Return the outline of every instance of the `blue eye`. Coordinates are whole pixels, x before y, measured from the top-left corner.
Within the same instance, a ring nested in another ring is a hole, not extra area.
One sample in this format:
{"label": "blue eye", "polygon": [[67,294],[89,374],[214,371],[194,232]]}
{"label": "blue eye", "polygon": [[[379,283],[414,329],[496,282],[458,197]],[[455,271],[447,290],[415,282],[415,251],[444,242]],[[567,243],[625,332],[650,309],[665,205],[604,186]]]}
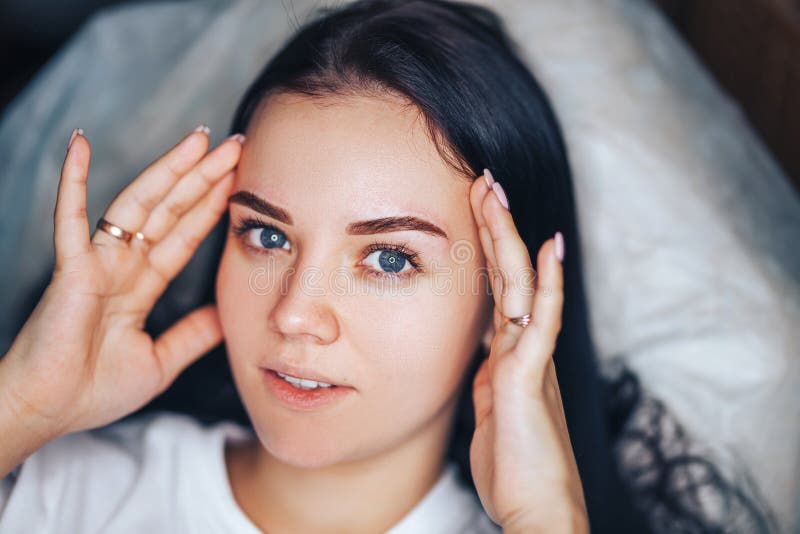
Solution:
{"label": "blue eye", "polygon": [[250,231],[258,237],[256,237],[264,248],[282,248],[287,243],[287,239],[281,232],[274,228],[268,227],[259,229],[257,228]]}
{"label": "blue eye", "polygon": [[[377,253],[377,259],[378,263],[377,267],[370,267],[371,275],[379,278],[384,277],[404,278],[412,274],[416,271],[421,273],[423,270],[418,260],[419,254],[411,251],[404,245],[397,245],[385,243],[373,243],[367,247],[365,254],[367,254],[366,262],[369,258]],[[405,266],[410,266],[410,269],[403,270]]]}
{"label": "blue eye", "polygon": [[273,226],[254,219],[242,219],[233,228],[234,233],[241,238],[243,236],[247,245],[260,250],[282,248],[289,250],[288,241],[283,233]]}
{"label": "blue eye", "polygon": [[291,250],[288,246],[288,241],[283,233],[273,227],[262,227],[258,228],[252,228],[247,231],[246,234],[249,244],[256,247],[262,247],[266,249],[284,248],[285,245],[286,250]]}
{"label": "blue eye", "polygon": [[371,253],[368,257],[378,254],[378,262],[379,268],[387,271],[387,272],[395,274],[402,271],[405,265],[411,265],[404,256],[396,251],[384,249]]}
{"label": "blue eye", "polygon": [[[415,271],[423,271],[417,259],[419,254],[408,250],[405,245],[397,245],[385,243],[372,243],[364,252],[371,276],[378,278],[385,277],[403,278]],[[274,249],[291,250],[288,240],[283,232],[266,222],[250,218],[245,218],[239,220],[233,227],[233,232],[243,240],[247,246],[261,253],[269,253]],[[376,256],[377,265],[371,267],[367,261],[371,256]]]}

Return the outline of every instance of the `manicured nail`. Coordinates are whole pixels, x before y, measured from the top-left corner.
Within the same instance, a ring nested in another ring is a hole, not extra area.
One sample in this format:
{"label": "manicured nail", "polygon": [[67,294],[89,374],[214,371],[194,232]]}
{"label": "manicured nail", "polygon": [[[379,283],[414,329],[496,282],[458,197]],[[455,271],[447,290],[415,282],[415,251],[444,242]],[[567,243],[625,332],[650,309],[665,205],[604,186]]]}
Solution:
{"label": "manicured nail", "polygon": [[484,169],[483,171],[485,180],[489,188],[492,188],[492,186],[495,182],[495,181],[492,174],[489,169]]}
{"label": "manicured nail", "polygon": [[561,262],[563,262],[565,250],[563,235],[559,230],[555,235],[555,245],[554,249],[556,258]]}
{"label": "manicured nail", "polygon": [[494,182],[492,186],[491,186],[501,204],[507,209],[509,209],[509,203],[506,195],[502,187],[499,182]]}
{"label": "manicured nail", "polygon": [[210,128],[204,124],[201,124],[194,128],[193,132],[201,132],[206,134],[206,135],[210,134]]}
{"label": "manicured nail", "polygon": [[72,131],[68,144],[67,151],[68,153],[74,140],[77,135],[83,135],[84,131],[80,128],[76,128]]}
{"label": "manicured nail", "polygon": [[246,138],[243,134],[239,133],[231,135],[227,138],[235,140],[241,144],[243,144]]}

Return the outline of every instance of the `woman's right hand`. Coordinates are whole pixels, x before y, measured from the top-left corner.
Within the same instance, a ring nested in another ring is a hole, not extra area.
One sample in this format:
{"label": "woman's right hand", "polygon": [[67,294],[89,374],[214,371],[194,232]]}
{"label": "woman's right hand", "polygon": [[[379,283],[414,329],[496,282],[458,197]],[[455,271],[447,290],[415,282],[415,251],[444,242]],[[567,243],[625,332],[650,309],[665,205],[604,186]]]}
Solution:
{"label": "woman's right hand", "polygon": [[179,273],[224,212],[245,137],[233,136],[208,153],[208,130],[199,127],[135,178],[113,201],[103,218],[132,233],[141,232],[150,242],[133,237],[128,243],[100,230],[91,235],[86,212],[86,188],[91,151],[87,138],[75,133],[63,164],[54,215],[55,267],[48,287],[4,358],[0,359],[0,399],[20,425],[50,439],[113,422],[136,410],[166,389],[181,371],[220,342],[222,334],[215,307],[210,304],[189,313],[154,341],[143,329],[147,316],[169,282]]}

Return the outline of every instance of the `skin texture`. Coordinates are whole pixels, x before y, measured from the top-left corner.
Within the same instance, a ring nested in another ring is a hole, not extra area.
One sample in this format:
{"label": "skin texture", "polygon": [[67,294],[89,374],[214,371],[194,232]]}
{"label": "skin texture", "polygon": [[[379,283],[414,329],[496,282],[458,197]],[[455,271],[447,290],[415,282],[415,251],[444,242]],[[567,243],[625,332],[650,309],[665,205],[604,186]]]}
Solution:
{"label": "skin texture", "polygon": [[[486,266],[469,202],[470,182],[457,175],[439,156],[418,111],[397,100],[354,97],[324,103],[295,95],[279,95],[263,105],[250,124],[233,191],[249,191],[289,212],[295,224],[290,226],[234,202],[229,206],[233,226],[241,217],[256,216],[278,228],[289,242],[283,248],[257,249],[262,228],[238,236],[230,233],[222,256],[217,283],[218,308],[234,379],[261,443],[227,453],[233,490],[244,511],[262,528],[271,532],[293,527],[301,531],[374,532],[395,524],[429,489],[440,475],[448,432],[464,371],[491,319],[491,298],[477,280],[474,289],[445,288],[459,270],[471,281]],[[279,362],[310,368],[356,389],[336,405],[302,413],[283,406],[265,390],[261,367]],[[348,235],[344,229],[353,221],[407,215],[420,217],[444,229],[448,239],[411,229],[374,235]],[[369,272],[392,274],[378,263],[380,252],[363,252],[373,242],[402,245],[419,254],[420,273],[408,262],[398,275],[412,275],[392,284],[370,277]],[[261,272],[283,281],[271,291],[252,290],[252,272]],[[349,290],[336,292],[330,284],[333,271],[350,282]],[[468,251],[467,259],[453,254],[454,243]],[[319,272],[314,282],[302,273]]]}

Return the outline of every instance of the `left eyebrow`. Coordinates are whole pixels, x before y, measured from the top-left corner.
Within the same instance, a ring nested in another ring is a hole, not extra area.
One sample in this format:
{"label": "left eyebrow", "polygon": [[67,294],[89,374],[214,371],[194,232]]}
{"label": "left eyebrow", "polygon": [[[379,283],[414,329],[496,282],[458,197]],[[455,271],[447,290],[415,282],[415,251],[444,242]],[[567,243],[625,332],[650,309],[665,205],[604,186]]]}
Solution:
{"label": "left eyebrow", "polygon": [[388,232],[410,230],[419,231],[448,239],[446,232],[436,225],[423,219],[412,216],[401,216],[399,217],[388,217],[370,220],[355,222],[348,225],[346,230],[348,234],[355,235],[367,235]]}
{"label": "left eyebrow", "polygon": [[[423,219],[413,216],[395,216],[355,222],[349,224],[346,228],[346,232],[351,235],[367,235],[400,231],[420,231],[432,235],[448,239],[446,232],[436,225]],[[292,218],[286,210],[270,203],[264,199],[249,191],[239,191],[229,197],[229,202],[244,205],[258,212],[290,225],[294,224]]]}

